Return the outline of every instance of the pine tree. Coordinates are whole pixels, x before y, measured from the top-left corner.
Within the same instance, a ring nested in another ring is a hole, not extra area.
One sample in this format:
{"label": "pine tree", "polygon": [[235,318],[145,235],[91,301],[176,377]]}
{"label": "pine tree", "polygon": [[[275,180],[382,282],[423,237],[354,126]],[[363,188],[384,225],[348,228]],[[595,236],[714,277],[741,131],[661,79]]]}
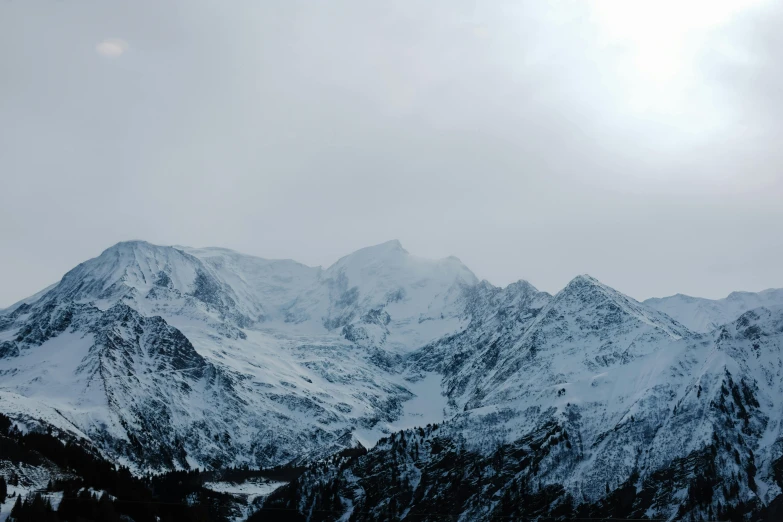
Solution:
{"label": "pine tree", "polygon": [[97,511],[99,515],[98,519],[107,522],[119,522],[120,519],[115,510],[114,505],[108,495],[104,493],[101,498],[98,502],[97,507]]}
{"label": "pine tree", "polygon": [[7,486],[5,478],[3,475],[0,475],[0,504],[4,503],[7,497]]}
{"label": "pine tree", "polygon": [[22,504],[21,495],[17,495],[17,499],[10,513],[11,517],[15,518],[19,517],[22,511]]}

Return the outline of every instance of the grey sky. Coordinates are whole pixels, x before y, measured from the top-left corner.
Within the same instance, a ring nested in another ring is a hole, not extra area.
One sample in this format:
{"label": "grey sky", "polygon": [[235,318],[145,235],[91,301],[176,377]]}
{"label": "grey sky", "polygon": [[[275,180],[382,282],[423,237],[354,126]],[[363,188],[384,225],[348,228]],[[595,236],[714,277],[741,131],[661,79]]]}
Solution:
{"label": "grey sky", "polygon": [[[59,279],[65,271],[122,239],[145,239],[153,243],[221,246],[260,256],[326,265],[358,248],[397,237],[411,253],[429,257],[456,255],[481,277],[501,286],[522,277],[543,290],[556,291],[575,275],[586,272],[636,298],[683,293],[720,298],[731,291],[783,287],[783,146],[783,73],[783,3],[763,0],[607,1],[381,1],[139,0],[124,3],[101,0],[11,0],[0,4],[0,306],[6,306]],[[95,47],[109,38],[128,42],[120,56],[102,56]]]}

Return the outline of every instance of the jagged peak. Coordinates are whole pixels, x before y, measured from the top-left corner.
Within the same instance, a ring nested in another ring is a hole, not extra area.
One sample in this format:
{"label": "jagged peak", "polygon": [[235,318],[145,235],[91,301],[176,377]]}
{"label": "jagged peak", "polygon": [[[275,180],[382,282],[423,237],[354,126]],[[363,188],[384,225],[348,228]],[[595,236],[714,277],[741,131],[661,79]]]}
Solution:
{"label": "jagged peak", "polygon": [[[596,278],[587,274],[582,274],[575,277],[559,292],[556,295],[584,294],[584,290],[592,290],[603,294],[610,298],[626,303],[643,308],[648,309],[647,306],[633,298],[600,281]],[[649,309],[652,313],[653,310]]]}
{"label": "jagged peak", "polygon": [[509,291],[528,293],[543,293],[532,284],[526,280],[521,279],[511,283],[507,285],[505,289]]}
{"label": "jagged peak", "polygon": [[587,274],[580,274],[573,278],[558,294],[569,294],[581,292],[585,289],[591,289],[591,288],[612,294],[624,295],[614,289],[602,283],[597,279]]}
{"label": "jagged peak", "polygon": [[550,295],[546,292],[540,290],[528,281],[523,279],[518,280],[510,283],[504,287],[499,287],[494,285],[486,279],[482,279],[476,282],[476,288],[486,291],[501,292],[505,292],[511,294],[517,294],[521,293],[530,294],[534,293]]}
{"label": "jagged peak", "polygon": [[551,307],[557,307],[568,302],[574,303],[578,301],[580,307],[591,308],[600,306],[605,300],[609,300],[626,316],[640,321],[663,331],[676,339],[690,334],[689,330],[664,314],[622,293],[587,274],[575,276],[554,298],[550,304]]}
{"label": "jagged peak", "polygon": [[585,286],[589,285],[601,287],[610,288],[596,278],[590,275],[585,273],[586,274],[580,274],[576,276],[567,284],[565,288],[572,286]]}

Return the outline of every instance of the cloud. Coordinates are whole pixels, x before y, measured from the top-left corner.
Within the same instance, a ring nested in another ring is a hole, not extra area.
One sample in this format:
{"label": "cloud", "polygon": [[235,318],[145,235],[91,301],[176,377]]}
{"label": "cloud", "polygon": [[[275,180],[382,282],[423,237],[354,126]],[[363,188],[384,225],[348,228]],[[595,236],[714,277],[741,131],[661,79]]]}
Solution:
{"label": "cloud", "polygon": [[[773,2],[758,4],[699,30],[697,43],[680,30],[687,53],[662,84],[635,65],[646,56],[633,43],[633,31],[608,32],[587,2],[413,2],[278,2],[183,0],[111,4],[89,1],[52,3],[6,2],[0,9],[0,61],[8,72],[0,86],[0,157],[0,249],[13,254],[0,257],[0,304],[9,304],[57,279],[68,269],[119,240],[142,238],[156,243],[224,246],[266,257],[290,257],[309,264],[328,264],[356,248],[398,237],[410,252],[433,257],[453,254],[496,285],[524,277],[544,290],[556,291],[575,275],[587,272],[638,298],[678,292],[717,297],[733,290],[783,286],[776,260],[783,252],[777,229],[782,221],[779,140],[781,129],[778,73],[780,8]],[[122,58],[109,67],[92,52],[100,45]],[[642,48],[649,51],[657,35],[653,26]]]}

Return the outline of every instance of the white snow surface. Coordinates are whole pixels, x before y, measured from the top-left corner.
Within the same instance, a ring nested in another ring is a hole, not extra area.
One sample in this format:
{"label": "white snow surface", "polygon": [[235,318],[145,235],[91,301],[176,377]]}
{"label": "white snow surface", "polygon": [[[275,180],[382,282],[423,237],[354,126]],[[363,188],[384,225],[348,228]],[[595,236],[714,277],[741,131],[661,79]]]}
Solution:
{"label": "white snow surface", "polygon": [[413,393],[414,397],[403,404],[403,412],[400,417],[390,422],[381,422],[370,428],[359,428],[353,432],[354,437],[366,448],[372,448],[382,438],[394,432],[441,422],[445,419],[448,406],[447,399],[443,394],[441,386],[441,376],[436,373],[427,373],[414,380],[405,382],[406,388]]}
{"label": "white snow surface", "polygon": [[268,495],[280,487],[284,486],[287,482],[256,480],[252,480],[239,483],[227,482],[208,482],[203,484],[203,487],[219,493],[227,493],[233,495],[244,496],[251,504],[256,498]]}

